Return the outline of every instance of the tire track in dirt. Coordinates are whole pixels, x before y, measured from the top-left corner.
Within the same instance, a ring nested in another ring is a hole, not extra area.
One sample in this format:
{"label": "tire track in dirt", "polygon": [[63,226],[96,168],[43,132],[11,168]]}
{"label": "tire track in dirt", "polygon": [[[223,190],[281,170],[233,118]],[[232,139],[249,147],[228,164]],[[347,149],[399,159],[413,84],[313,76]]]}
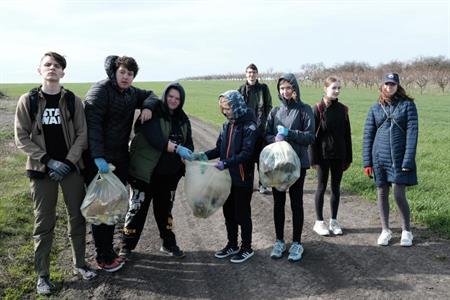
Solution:
{"label": "tire track in dirt", "polygon": [[[320,237],[311,230],[315,221],[314,198],[315,182],[310,175],[305,185],[304,203],[305,219],[302,239],[305,249],[304,258],[299,263],[288,263],[286,256],[279,260],[272,260],[269,256],[275,237],[272,212],[272,196],[254,193],[252,198],[253,244],[256,255],[244,264],[233,264],[228,261],[214,258],[214,252],[226,245],[226,234],[223,216],[220,210],[208,219],[194,218],[183,194],[183,179],[180,183],[174,207],[174,228],[179,246],[186,252],[186,258],[179,260],[165,256],[159,252],[160,240],[151,208],[146,226],[138,246],[124,269],[114,274],[100,273],[99,278],[89,283],[72,280],[67,281],[61,296],[71,298],[119,299],[169,299],[180,298],[223,299],[240,298],[244,299],[299,298],[332,298],[336,299],[385,298],[425,298],[446,299],[450,293],[450,241],[435,238],[426,228],[414,227],[415,245],[410,248],[399,247],[400,225],[398,216],[394,211],[391,215],[394,238],[390,247],[376,247],[376,240],[380,231],[376,204],[366,202],[355,196],[342,193],[339,216],[345,235],[337,237]],[[207,150],[215,145],[219,129],[191,117],[194,141],[197,151]],[[292,234],[290,206],[287,200],[286,211],[285,237],[289,246]],[[326,201],[324,212],[325,219],[329,218],[329,206]],[[89,247],[90,259],[94,259],[92,243]]]}

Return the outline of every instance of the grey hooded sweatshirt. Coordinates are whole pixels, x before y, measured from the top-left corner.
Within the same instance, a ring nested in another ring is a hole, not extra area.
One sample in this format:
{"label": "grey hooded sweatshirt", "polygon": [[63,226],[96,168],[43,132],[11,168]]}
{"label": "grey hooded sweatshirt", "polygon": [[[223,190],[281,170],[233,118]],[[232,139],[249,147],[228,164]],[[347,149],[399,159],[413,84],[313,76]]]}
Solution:
{"label": "grey hooded sweatshirt", "polygon": [[[310,164],[308,154],[308,146],[314,142],[315,136],[315,127],[314,116],[311,107],[300,100],[300,91],[299,86],[294,74],[289,73],[281,76],[278,80],[277,86],[278,94],[281,105],[273,108],[268,116],[266,132],[266,140],[269,144],[275,142],[275,137],[277,134],[277,126],[280,125],[289,129],[287,137],[285,139],[293,148],[297,154],[301,162],[301,168],[309,168]],[[296,100],[287,100],[282,97],[279,92],[279,87],[282,80],[288,81],[293,87],[297,95]]]}

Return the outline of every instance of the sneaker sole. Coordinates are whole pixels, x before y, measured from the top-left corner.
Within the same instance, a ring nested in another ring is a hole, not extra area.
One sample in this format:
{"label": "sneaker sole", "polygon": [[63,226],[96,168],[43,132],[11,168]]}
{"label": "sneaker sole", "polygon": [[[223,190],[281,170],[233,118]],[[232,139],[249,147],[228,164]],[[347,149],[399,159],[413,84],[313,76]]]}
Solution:
{"label": "sneaker sole", "polygon": [[239,250],[235,250],[237,251],[234,251],[226,255],[221,255],[215,254],[214,256],[219,259],[227,258],[228,257],[236,254],[239,253]]}
{"label": "sneaker sole", "polygon": [[168,256],[176,258],[184,258],[185,256],[185,254],[177,256],[173,254],[173,253],[166,250],[162,248],[160,248],[160,252],[166,254]]}
{"label": "sneaker sole", "polygon": [[400,246],[405,247],[410,247],[414,244],[412,242],[410,243],[402,243],[401,241]]}
{"label": "sneaker sole", "polygon": [[328,233],[320,233],[315,230],[313,230],[315,233],[321,236],[329,236],[330,235],[329,231]]}
{"label": "sneaker sole", "polygon": [[289,262],[293,263],[301,261],[302,257],[301,257],[297,259],[289,258],[288,259]]}
{"label": "sneaker sole", "polygon": [[284,255],[286,252],[286,248],[281,254],[281,256],[272,255],[272,253],[270,257],[273,259],[278,260],[276,259],[281,259]]}
{"label": "sneaker sole", "polygon": [[240,260],[235,260],[231,259],[230,262],[235,263],[242,263],[254,256],[254,251],[253,253],[249,255],[245,258]]}
{"label": "sneaker sole", "polygon": [[121,263],[117,266],[118,267],[108,269],[102,268],[100,266],[100,269],[106,272],[113,273],[111,272],[115,272],[119,270],[123,267],[125,263],[123,262]]}
{"label": "sneaker sole", "polygon": [[78,277],[84,280],[88,281],[93,279],[97,277],[97,273],[95,276],[87,278],[88,277],[83,277],[81,274],[74,270],[73,273],[73,275]]}

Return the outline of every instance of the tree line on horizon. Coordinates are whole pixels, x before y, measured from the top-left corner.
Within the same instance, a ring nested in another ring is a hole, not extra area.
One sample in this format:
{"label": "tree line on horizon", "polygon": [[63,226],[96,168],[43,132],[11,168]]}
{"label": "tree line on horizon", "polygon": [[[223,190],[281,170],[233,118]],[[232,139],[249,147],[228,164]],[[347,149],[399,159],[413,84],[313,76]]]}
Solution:
{"label": "tree line on horizon", "polygon": [[[400,75],[401,85],[407,89],[414,88],[419,88],[421,95],[426,88],[432,86],[439,88],[444,95],[450,80],[450,59],[443,56],[428,57],[422,56],[407,62],[393,61],[387,63],[383,63],[376,66],[372,66],[365,62],[352,61],[327,67],[322,63],[311,63],[303,64],[298,71],[293,72],[302,84],[320,87],[326,77],[333,75],[339,77],[345,87],[354,86],[357,90],[361,87],[371,88],[377,88],[384,73],[395,72]],[[181,80],[233,80],[246,81],[245,72],[218,74],[186,77]],[[276,71],[270,66],[266,71],[259,71],[259,78],[264,81],[268,81],[277,80],[284,72]]]}

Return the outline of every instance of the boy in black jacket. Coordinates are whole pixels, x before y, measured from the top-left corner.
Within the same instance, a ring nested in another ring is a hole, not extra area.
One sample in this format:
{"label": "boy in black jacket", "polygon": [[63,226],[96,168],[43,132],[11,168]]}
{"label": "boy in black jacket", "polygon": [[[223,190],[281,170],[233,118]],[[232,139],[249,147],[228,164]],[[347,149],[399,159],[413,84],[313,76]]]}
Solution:
{"label": "boy in black jacket", "polygon": [[[231,191],[229,196],[223,206],[223,211],[227,233],[228,243],[224,248],[215,253],[215,257],[220,258],[232,257],[230,261],[234,263],[241,263],[252,257],[255,254],[251,247],[252,231],[251,208],[250,204],[253,190],[254,168],[254,163],[252,158],[256,137],[256,126],[255,117],[253,111],[248,109],[241,94],[237,91],[232,90],[224,93],[219,97],[219,105],[222,112],[228,120],[223,126],[223,129],[218,138],[215,148],[204,153],[194,153],[194,159],[198,159],[206,154],[208,159],[220,158],[215,167],[220,170],[228,169],[232,179]],[[241,233],[242,243],[240,249],[238,246],[238,226],[241,225]]]}

